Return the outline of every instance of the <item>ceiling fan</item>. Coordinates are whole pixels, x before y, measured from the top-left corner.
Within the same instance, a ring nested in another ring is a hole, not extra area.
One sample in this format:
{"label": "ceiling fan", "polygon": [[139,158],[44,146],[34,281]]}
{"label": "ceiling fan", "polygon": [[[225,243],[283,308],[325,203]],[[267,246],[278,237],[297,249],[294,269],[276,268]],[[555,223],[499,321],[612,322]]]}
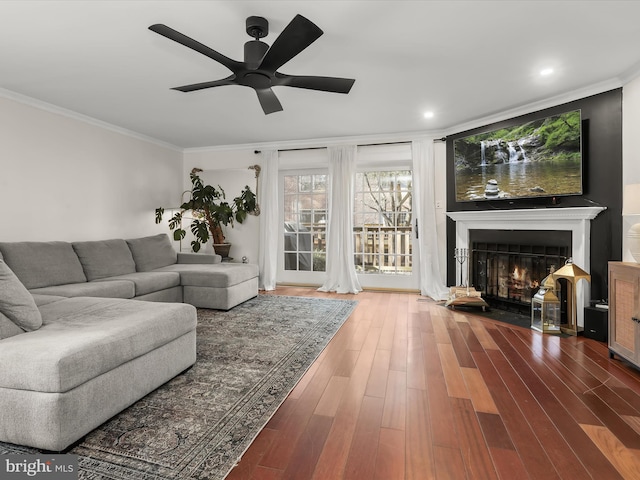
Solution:
{"label": "ceiling fan", "polygon": [[355,80],[353,79],[330,77],[289,75],[276,71],[282,66],[305,49],[323,34],[322,30],[306,18],[298,14],[294,18],[274,41],[271,47],[259,39],[268,35],[268,22],[264,17],[252,16],[246,19],[246,32],[255,39],[244,43],[244,62],[233,60],[203,44],[163,24],[150,25],[149,29],[198,52],[218,62],[231,70],[232,74],[223,79],[181,86],[172,89],[184,92],[188,92],[225,85],[235,85],[246,86],[254,89],[265,114],[282,111],[282,106],[271,88],[275,86],[288,86],[323,91],[348,94]]}

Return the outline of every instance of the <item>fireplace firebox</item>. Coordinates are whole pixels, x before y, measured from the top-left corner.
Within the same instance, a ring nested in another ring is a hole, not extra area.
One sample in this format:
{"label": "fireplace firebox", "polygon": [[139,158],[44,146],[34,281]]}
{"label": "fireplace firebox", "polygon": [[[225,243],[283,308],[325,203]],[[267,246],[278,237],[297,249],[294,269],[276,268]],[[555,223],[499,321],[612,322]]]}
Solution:
{"label": "fireplace firebox", "polygon": [[[471,261],[470,266],[470,284],[478,290],[491,307],[530,315],[532,297],[536,294],[541,283],[549,274],[562,267],[571,255],[572,235],[570,231],[520,230],[470,230]],[[567,291],[560,284],[559,297],[561,304],[561,315],[566,315],[566,300],[563,293]]]}

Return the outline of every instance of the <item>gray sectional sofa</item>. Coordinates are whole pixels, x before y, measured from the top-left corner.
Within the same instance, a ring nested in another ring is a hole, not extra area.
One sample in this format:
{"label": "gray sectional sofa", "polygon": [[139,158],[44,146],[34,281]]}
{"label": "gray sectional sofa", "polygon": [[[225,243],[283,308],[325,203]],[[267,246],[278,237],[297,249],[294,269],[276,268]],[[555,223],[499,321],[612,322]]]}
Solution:
{"label": "gray sectional sofa", "polygon": [[196,307],[226,310],[258,294],[258,271],[255,265],[221,263],[218,255],[176,253],[166,234],[135,239],[77,242],[26,242],[0,243],[0,396],[0,441],[60,452],[117,413],[195,363]]}

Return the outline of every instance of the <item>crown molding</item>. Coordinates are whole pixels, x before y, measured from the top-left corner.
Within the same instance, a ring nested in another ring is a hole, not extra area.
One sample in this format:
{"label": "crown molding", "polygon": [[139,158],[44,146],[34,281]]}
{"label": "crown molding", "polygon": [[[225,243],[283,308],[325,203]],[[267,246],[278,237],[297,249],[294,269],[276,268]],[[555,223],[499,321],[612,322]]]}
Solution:
{"label": "crown molding", "polygon": [[623,83],[620,78],[614,78],[576,90],[528,104],[477,119],[445,129],[446,136],[456,134],[502,121],[560,105],[622,87]]}
{"label": "crown molding", "polygon": [[625,85],[639,77],[640,77],[640,62],[639,62],[620,75],[621,82]]}
{"label": "crown molding", "polygon": [[0,87],[0,97],[8,99],[25,105],[69,118],[84,123],[140,140],[145,142],[150,143],[182,153],[184,149],[175,145],[117,126],[71,110],[67,109],[6,89]]}

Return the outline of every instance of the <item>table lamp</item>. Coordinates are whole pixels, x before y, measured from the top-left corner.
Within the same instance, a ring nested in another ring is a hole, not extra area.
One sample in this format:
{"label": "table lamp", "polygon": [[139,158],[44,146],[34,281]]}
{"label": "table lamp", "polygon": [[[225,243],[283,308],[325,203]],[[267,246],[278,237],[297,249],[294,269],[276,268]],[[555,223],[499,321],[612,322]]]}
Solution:
{"label": "table lamp", "polygon": [[[623,215],[640,215],[640,184],[630,184],[625,186],[623,198]],[[627,244],[630,252],[636,262],[640,263],[640,223],[636,223],[630,227],[627,233]]]}

